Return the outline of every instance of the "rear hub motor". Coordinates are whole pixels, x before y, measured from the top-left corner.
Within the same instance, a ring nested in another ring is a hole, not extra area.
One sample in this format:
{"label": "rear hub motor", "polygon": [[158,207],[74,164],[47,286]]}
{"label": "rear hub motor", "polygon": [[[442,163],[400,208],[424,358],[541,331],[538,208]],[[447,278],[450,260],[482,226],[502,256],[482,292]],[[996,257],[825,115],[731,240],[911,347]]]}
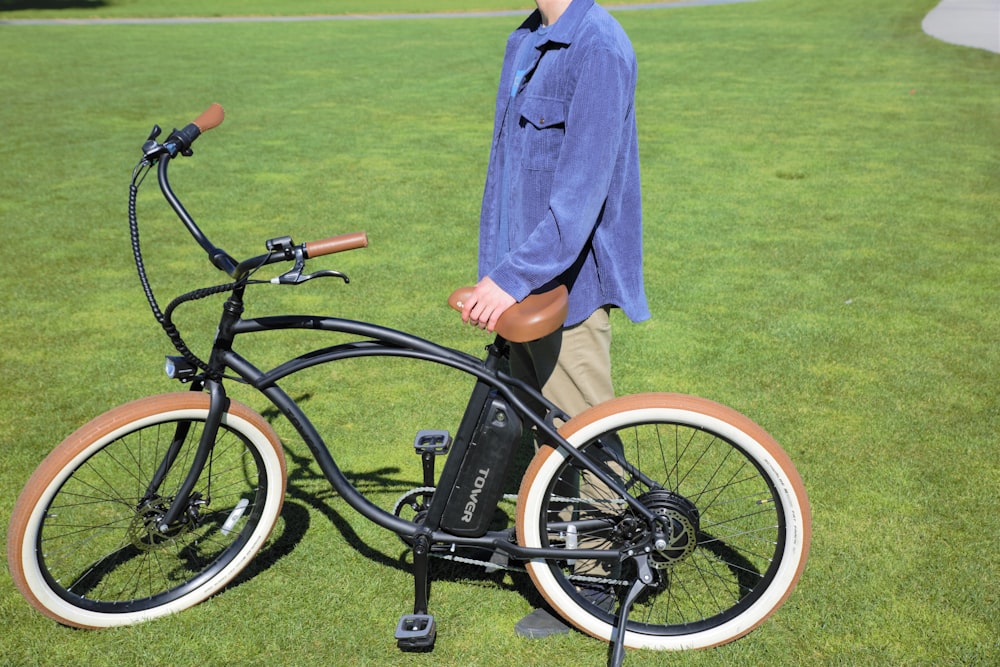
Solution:
{"label": "rear hub motor", "polygon": [[655,515],[661,518],[660,524],[664,534],[654,540],[653,549],[648,564],[655,569],[663,570],[672,567],[690,556],[696,548],[700,525],[700,514],[696,506],[686,498],[664,489],[649,491],[637,499]]}

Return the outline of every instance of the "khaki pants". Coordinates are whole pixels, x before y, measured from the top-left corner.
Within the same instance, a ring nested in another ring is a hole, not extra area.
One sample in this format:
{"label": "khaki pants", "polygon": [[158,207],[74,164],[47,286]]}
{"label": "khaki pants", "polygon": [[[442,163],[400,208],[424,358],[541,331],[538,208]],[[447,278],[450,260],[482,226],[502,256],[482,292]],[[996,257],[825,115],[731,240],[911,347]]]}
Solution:
{"label": "khaki pants", "polygon": [[611,332],[608,308],[600,308],[580,324],[559,330],[537,341],[511,345],[510,365],[514,376],[538,388],[546,398],[554,403],[571,417],[594,405],[614,397],[611,376],[610,356]]}
{"label": "khaki pants", "polygon": [[[572,417],[590,407],[614,397],[611,376],[610,358],[611,332],[608,308],[600,308],[581,324],[559,330],[540,340],[522,344],[512,344],[510,358],[512,375],[540,389],[543,395]],[[608,488],[597,480],[587,480],[591,475],[584,474],[582,479],[564,479],[568,487],[559,493],[572,497],[607,498]],[[598,561],[578,561],[575,566],[576,573],[597,576],[610,574],[609,564]],[[608,541],[598,536],[580,536],[579,548],[607,548]],[[566,521],[583,513],[593,516],[595,509],[572,506],[560,513]],[[539,412],[541,406],[533,406]]]}

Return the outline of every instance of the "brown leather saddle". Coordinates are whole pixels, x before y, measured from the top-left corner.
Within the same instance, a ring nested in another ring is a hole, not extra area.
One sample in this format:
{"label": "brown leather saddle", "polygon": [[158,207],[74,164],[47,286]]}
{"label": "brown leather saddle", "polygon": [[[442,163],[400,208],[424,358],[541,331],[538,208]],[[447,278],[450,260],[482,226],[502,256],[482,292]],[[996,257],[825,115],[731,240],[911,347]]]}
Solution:
{"label": "brown leather saddle", "polygon": [[[568,311],[568,290],[563,284],[551,290],[530,295],[504,312],[498,320],[495,332],[509,342],[521,343],[536,340],[559,329],[564,322]],[[448,299],[449,305],[456,310],[461,311],[464,302],[472,292],[473,287],[463,287],[454,291]]]}

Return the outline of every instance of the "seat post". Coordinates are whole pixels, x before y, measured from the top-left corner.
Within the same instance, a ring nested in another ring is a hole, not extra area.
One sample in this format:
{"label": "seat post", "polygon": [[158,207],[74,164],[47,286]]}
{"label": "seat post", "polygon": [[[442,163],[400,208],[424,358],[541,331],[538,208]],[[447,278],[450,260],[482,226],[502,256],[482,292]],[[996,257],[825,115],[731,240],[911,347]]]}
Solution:
{"label": "seat post", "polygon": [[494,342],[486,347],[487,356],[484,362],[485,368],[491,372],[495,372],[499,367],[501,359],[509,357],[510,345],[499,333],[495,338]]}

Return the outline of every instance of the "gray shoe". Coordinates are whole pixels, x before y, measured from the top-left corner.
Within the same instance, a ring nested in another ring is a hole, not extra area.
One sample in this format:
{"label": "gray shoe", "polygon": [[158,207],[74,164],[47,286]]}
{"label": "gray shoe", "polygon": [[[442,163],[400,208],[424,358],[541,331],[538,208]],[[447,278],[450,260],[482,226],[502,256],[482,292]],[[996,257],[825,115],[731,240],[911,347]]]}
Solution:
{"label": "gray shoe", "polygon": [[569,628],[563,621],[545,609],[539,607],[527,615],[515,624],[515,632],[518,636],[531,639],[537,639],[555,635],[569,634]]}
{"label": "gray shoe", "polygon": [[[542,638],[555,635],[568,634],[570,630],[569,626],[561,619],[544,608],[537,608],[523,618],[515,624],[515,633],[519,636],[532,639]],[[595,606],[609,613],[614,609],[616,599],[612,588],[600,586],[583,586],[578,589],[583,598]]]}

